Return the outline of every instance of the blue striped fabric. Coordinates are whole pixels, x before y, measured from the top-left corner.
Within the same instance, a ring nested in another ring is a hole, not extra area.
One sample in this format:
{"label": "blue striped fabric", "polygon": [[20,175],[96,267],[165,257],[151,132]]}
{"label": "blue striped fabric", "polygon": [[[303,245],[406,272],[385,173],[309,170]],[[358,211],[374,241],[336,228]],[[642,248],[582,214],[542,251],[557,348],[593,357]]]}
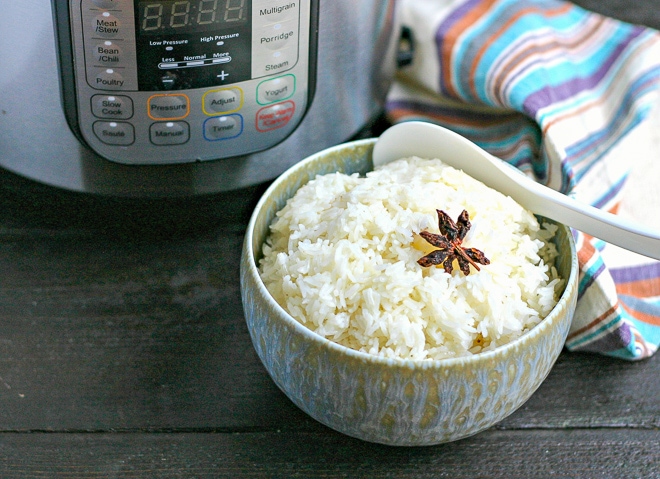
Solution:
{"label": "blue striped fabric", "polygon": [[[660,35],[651,29],[621,22],[558,0],[401,0],[404,23],[415,32],[418,56],[413,64],[400,71],[386,104],[390,121],[426,120],[457,131],[494,155],[513,164],[535,180],[598,207],[616,212],[632,164],[626,155],[624,139],[646,119],[660,87]],[[630,360],[653,355],[660,343],[660,263],[628,252],[623,262],[616,248],[575,230],[581,270],[579,303],[566,346],[572,350],[593,351]]]}

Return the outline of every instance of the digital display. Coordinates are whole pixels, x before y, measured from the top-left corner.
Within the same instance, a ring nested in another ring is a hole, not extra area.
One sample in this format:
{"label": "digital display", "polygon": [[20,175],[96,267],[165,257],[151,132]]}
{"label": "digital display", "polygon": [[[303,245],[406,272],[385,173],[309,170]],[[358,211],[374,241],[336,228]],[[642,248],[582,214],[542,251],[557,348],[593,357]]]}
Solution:
{"label": "digital display", "polygon": [[178,1],[167,0],[163,1],[146,1],[138,2],[138,30],[141,35],[201,32],[225,28],[240,25],[246,22],[249,16],[247,5],[247,0],[204,0]]}

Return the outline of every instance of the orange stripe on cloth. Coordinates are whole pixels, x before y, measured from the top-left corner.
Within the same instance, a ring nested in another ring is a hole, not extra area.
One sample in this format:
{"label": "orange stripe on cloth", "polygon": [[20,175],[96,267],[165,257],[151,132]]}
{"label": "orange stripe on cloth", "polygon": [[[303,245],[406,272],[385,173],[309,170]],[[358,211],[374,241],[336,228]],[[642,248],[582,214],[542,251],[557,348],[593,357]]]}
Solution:
{"label": "orange stripe on cloth", "polygon": [[617,305],[615,305],[596,318],[591,322],[579,329],[569,334],[566,341],[569,341],[594,328],[600,323],[603,322],[614,315],[616,315]]}
{"label": "orange stripe on cloth", "polygon": [[481,60],[488,48],[508,30],[510,26],[523,17],[531,13],[537,13],[546,17],[550,17],[560,15],[574,8],[574,4],[567,3],[553,10],[543,10],[537,7],[530,7],[519,11],[506,22],[491,36],[485,41],[473,60],[467,80],[472,94],[477,98],[475,74]]}
{"label": "orange stripe on cloth", "polygon": [[444,83],[449,93],[453,96],[458,97],[458,94],[451,81],[452,75],[452,52],[462,33],[466,31],[470,26],[483,18],[487,11],[491,9],[493,5],[500,0],[487,0],[480,3],[473,9],[465,15],[449,29],[445,35],[445,41],[442,45],[442,49],[439,53],[440,67]]}

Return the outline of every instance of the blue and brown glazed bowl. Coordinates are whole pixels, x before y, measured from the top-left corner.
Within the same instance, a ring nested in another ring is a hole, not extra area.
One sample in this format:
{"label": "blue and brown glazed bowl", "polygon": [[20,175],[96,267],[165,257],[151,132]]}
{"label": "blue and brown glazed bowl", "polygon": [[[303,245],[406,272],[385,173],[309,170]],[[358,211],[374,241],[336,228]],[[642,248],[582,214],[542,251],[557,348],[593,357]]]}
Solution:
{"label": "blue and brown glazed bowl", "polygon": [[495,350],[463,358],[423,361],[387,359],[352,350],[317,335],[290,316],[271,296],[261,280],[257,266],[261,251],[276,213],[301,186],[317,175],[339,171],[347,173],[365,173],[372,169],[371,154],[375,140],[360,140],[330,148],[314,155],[293,166],[273,183],[258,203],[246,231],[241,260],[241,290],[246,321],[256,352],[275,383],[298,407],[320,422],[342,433],[371,442],[406,446],[429,445],[457,440],[475,434],[496,424],[520,407],[534,392],[547,376],[563,347],[576,306],[578,269],[575,245],[569,229],[561,224],[555,240],[560,253],[556,266],[565,283],[565,288],[556,306],[542,322],[520,338]]}

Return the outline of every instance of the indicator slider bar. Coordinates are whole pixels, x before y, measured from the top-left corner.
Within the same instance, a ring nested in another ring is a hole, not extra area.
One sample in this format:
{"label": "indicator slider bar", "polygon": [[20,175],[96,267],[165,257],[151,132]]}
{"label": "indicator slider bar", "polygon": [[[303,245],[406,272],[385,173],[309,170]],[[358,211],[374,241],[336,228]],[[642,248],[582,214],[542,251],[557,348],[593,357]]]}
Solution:
{"label": "indicator slider bar", "polygon": [[158,68],[162,70],[174,69],[181,68],[190,68],[207,66],[228,63],[233,59],[229,56],[223,56],[223,57],[201,60],[194,60],[175,62],[162,62],[158,64]]}

